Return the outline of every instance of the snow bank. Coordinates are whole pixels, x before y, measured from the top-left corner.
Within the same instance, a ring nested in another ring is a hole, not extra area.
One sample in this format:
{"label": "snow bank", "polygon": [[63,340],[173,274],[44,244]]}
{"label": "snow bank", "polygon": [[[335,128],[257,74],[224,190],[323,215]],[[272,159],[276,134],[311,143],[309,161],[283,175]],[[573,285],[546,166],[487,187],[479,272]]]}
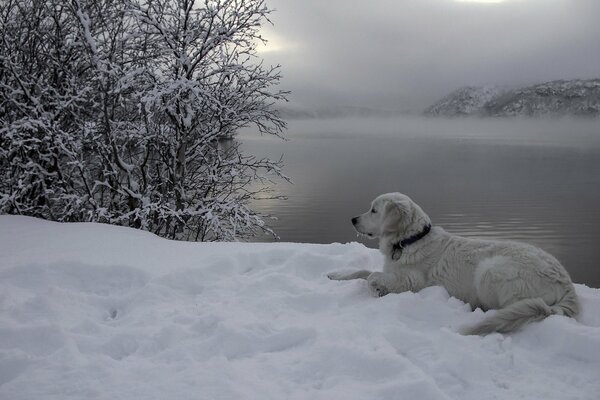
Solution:
{"label": "snow bank", "polygon": [[485,313],[471,309],[439,287],[378,298],[370,297],[364,281],[334,282],[324,277],[328,271],[366,267],[376,269],[381,261],[378,253],[357,243],[322,245],[289,244],[191,243],[166,241],[151,234],[130,229],[96,224],[59,224],[22,217],[0,216],[0,399],[423,399],[596,399],[600,389],[600,290],[577,285],[584,309],[578,321],[556,315],[512,335],[493,334],[486,337],[463,337],[454,332],[459,326],[482,319]]}

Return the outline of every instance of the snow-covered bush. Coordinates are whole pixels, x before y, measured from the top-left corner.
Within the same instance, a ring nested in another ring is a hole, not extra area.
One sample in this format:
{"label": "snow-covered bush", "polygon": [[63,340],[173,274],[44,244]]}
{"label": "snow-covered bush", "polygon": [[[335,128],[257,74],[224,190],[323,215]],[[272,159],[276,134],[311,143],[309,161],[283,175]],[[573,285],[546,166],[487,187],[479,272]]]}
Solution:
{"label": "snow-covered bush", "polygon": [[273,90],[280,78],[279,67],[264,67],[254,52],[261,24],[268,21],[270,11],[262,0],[71,0],[10,0],[0,3],[0,212],[35,216],[62,221],[93,221],[138,227],[170,238],[190,240],[213,240],[232,239],[266,229],[261,218],[247,206],[252,199],[268,191],[268,176],[281,176],[280,163],[242,154],[236,141],[227,141],[242,127],[255,126],[261,133],[279,135],[286,126],[274,108],[275,101],[285,100],[286,92]]}

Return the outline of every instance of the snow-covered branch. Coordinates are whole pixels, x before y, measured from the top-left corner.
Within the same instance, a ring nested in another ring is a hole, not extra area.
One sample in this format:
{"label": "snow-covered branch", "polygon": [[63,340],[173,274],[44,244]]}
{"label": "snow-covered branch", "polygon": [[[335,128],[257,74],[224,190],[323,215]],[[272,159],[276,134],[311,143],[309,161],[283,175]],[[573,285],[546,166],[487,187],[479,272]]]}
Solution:
{"label": "snow-covered branch", "polygon": [[263,67],[254,50],[260,27],[271,13],[262,0],[74,0],[14,0],[0,3],[0,212],[23,214],[65,221],[95,221],[139,227],[170,238],[192,240],[231,240],[268,229],[260,217],[247,206],[253,198],[270,196],[266,176],[281,175],[281,162],[258,159],[241,153],[238,144],[229,140],[241,127],[254,126],[262,133],[280,135],[286,127],[273,104],[286,98],[287,92],[274,89],[281,78],[279,67]]}

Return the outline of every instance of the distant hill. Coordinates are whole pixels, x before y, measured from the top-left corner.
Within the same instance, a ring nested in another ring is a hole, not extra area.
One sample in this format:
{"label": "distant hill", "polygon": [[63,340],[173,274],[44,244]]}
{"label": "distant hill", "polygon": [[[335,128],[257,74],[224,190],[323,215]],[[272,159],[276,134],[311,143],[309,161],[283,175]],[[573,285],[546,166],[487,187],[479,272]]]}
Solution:
{"label": "distant hill", "polygon": [[465,116],[479,113],[486,104],[503,93],[500,88],[492,86],[478,87],[469,86],[458,89],[446,96],[428,108],[424,113],[432,115],[455,116]]}
{"label": "distant hill", "polygon": [[592,79],[588,80],[558,80],[515,89],[488,86],[484,87],[467,87],[459,89],[451,93],[425,110],[425,115],[450,116],[490,116],[494,117],[517,116],[600,116],[600,79]]}

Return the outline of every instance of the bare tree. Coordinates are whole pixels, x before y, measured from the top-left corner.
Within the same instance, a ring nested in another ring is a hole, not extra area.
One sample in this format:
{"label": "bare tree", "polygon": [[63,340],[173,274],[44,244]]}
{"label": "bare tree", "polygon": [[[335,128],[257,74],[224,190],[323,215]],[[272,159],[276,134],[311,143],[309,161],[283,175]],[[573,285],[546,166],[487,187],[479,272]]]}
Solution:
{"label": "bare tree", "polygon": [[74,176],[77,172],[72,162],[77,160],[82,144],[80,133],[81,120],[91,95],[90,88],[80,84],[84,78],[80,49],[73,34],[75,23],[68,16],[67,8],[60,1],[40,1],[30,2],[11,0],[0,3],[0,118],[0,211],[65,220],[80,219],[78,207],[73,204],[80,200],[74,198]]}
{"label": "bare tree", "polygon": [[[280,135],[285,126],[275,109],[275,101],[285,100],[286,92],[271,89],[280,81],[279,67],[264,67],[256,55],[255,45],[262,40],[258,31],[271,12],[262,0],[206,0],[201,3],[190,0],[113,0],[93,1],[73,0],[65,6],[63,1],[36,1],[33,8],[25,6],[32,1],[14,0],[0,6],[3,36],[0,64],[1,115],[0,192],[0,211],[63,220],[97,221],[139,227],[170,238],[193,240],[213,240],[232,239],[267,229],[261,218],[248,207],[250,201],[268,190],[269,176],[281,176],[280,163],[242,154],[237,143],[222,143],[243,127],[254,126],[262,133]],[[41,120],[41,112],[54,112],[52,119]]]}

